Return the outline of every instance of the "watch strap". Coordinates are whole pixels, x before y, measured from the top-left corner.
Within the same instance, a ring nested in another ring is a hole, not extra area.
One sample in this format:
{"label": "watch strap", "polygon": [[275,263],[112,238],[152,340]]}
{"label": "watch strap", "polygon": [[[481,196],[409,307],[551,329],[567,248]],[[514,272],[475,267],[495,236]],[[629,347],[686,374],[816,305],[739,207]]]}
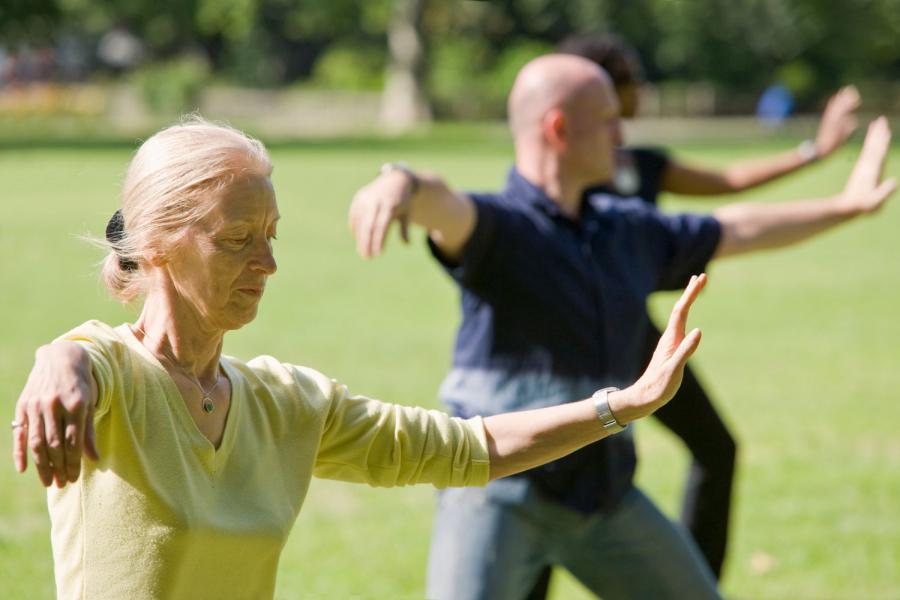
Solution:
{"label": "watch strap", "polygon": [[612,413],[608,401],[608,393],[620,390],[615,387],[608,387],[595,392],[592,397],[597,416],[601,423],[605,431],[611,434],[620,432],[627,427],[620,424]]}

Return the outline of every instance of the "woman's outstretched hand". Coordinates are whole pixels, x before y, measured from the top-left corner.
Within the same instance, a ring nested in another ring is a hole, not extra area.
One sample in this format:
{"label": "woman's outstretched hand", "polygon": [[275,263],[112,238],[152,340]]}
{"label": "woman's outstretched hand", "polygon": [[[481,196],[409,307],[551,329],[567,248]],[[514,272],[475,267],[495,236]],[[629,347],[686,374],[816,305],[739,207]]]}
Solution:
{"label": "woman's outstretched hand", "polygon": [[649,364],[641,377],[631,386],[621,393],[613,394],[609,396],[610,409],[618,422],[623,425],[634,420],[649,415],[668,402],[674,395],[681,383],[686,362],[698,347],[702,332],[696,328],[685,335],[686,324],[691,306],[705,285],[708,277],[704,274],[692,278],[681,296],[672,309],[667,326],[659,341]]}
{"label": "woman's outstretched hand", "polygon": [[78,479],[80,472],[83,453],[93,460],[99,459],[94,440],[93,415],[97,390],[86,351],[73,342],[55,342],[38,349],[34,366],[16,405],[13,427],[13,461],[17,471],[24,472],[27,466],[27,455],[30,450],[39,478],[44,486],[50,486],[54,481],[59,488]]}

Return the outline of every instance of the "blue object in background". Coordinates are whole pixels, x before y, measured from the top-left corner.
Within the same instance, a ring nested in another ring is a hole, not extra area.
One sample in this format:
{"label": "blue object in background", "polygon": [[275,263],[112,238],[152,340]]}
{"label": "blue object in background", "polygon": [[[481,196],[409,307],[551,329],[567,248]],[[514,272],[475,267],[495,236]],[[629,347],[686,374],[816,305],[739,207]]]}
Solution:
{"label": "blue object in background", "polygon": [[785,119],[792,113],[794,105],[793,97],[789,89],[781,84],[773,84],[766,89],[762,94],[757,104],[756,112],[758,118],[762,124],[771,127],[776,127],[782,124]]}

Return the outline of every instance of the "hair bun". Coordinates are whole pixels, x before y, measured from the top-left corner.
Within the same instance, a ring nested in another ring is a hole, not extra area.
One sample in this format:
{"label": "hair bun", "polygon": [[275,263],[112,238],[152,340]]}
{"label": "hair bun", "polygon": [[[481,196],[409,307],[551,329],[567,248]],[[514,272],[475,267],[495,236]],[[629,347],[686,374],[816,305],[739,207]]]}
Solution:
{"label": "hair bun", "polygon": [[113,250],[118,256],[118,261],[120,268],[126,271],[136,271],[139,265],[133,260],[120,255],[118,245],[125,236],[124,225],[124,218],[122,214],[121,209],[117,209],[113,214],[107,224],[105,233],[107,241],[113,246]]}

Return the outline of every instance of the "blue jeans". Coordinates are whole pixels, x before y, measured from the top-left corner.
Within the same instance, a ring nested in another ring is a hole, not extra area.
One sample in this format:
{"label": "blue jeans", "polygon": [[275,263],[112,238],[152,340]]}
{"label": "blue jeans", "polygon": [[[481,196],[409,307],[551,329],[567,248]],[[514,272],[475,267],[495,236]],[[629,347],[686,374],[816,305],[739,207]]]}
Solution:
{"label": "blue jeans", "polygon": [[431,600],[520,600],[526,597],[545,565],[558,565],[567,569],[586,587],[606,600],[625,599],[719,599],[715,579],[693,542],[661,513],[637,488],[632,488],[612,513],[585,515],[541,497],[526,478],[518,477],[493,482],[486,488],[451,489],[440,493],[429,558],[427,596]]}

